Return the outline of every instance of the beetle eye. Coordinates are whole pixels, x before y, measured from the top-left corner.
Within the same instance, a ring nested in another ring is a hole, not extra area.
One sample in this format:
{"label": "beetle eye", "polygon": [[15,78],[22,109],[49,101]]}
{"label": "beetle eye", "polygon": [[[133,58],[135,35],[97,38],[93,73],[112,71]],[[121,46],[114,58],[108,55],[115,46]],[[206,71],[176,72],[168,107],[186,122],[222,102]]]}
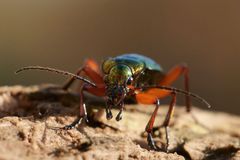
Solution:
{"label": "beetle eye", "polygon": [[127,85],[130,85],[132,83],[133,79],[131,76],[127,81]]}

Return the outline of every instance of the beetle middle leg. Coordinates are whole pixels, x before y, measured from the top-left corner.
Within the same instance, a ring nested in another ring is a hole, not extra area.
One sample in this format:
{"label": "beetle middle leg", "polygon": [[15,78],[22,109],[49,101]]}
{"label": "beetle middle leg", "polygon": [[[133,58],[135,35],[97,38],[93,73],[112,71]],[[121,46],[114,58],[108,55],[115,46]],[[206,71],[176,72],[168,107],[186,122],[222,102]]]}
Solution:
{"label": "beetle middle leg", "polygon": [[[99,72],[98,74],[98,70],[95,65],[94,67],[93,65],[93,61],[91,60],[87,60],[84,67],[83,67],[79,70],[77,74],[79,74],[83,72],[86,76],[93,80],[93,81],[96,85],[96,87],[91,86],[85,83],[82,83],[84,84],[80,86],[80,110],[78,118],[71,124],[64,127],[62,128],[67,129],[71,129],[75,127],[79,124],[81,123],[82,119],[88,120],[87,119],[87,114],[84,102],[83,101],[83,92],[85,91],[90,93],[96,96],[100,96],[101,97],[105,96],[105,86],[102,75]],[[70,86],[74,79],[72,78],[68,80],[68,82],[62,87],[66,89]]]}
{"label": "beetle middle leg", "polygon": [[172,99],[170,103],[169,109],[165,119],[162,125],[162,127],[166,128],[165,129],[166,139],[166,146],[165,148],[168,153],[169,143],[169,129],[170,131],[169,126],[170,120],[172,117],[174,112],[174,108],[176,103],[176,93],[173,92],[172,95]]}
{"label": "beetle middle leg", "polygon": [[[166,86],[164,85],[168,86],[170,85],[175,81],[182,75],[184,76],[184,85],[185,91],[189,92],[189,69],[186,64],[179,64],[181,65],[177,65],[170,70],[161,81],[160,84],[161,85]],[[191,110],[191,104],[190,97],[188,96],[185,97],[186,104],[186,108],[187,112],[190,112]]]}
{"label": "beetle middle leg", "polygon": [[85,88],[85,86],[84,84],[81,88],[80,95],[80,107],[79,114],[77,118],[78,119],[76,119],[70,124],[63,127],[63,129],[68,130],[75,128],[75,127],[81,123],[82,119],[83,119],[87,122],[88,122],[86,108],[85,104],[83,102],[83,92]]}
{"label": "beetle middle leg", "polygon": [[[81,67],[77,70],[76,75],[80,75],[85,72],[86,68],[89,68],[99,75],[101,75],[100,70],[100,69],[99,65],[95,61],[91,59],[87,59],[84,63],[83,67]],[[73,78],[75,77],[73,77],[69,79],[62,85],[62,89],[66,90],[71,86],[75,79]],[[101,80],[102,78],[101,79],[98,75],[97,78]],[[97,82],[99,82],[98,80]]]}
{"label": "beetle middle leg", "polygon": [[[160,106],[160,101],[161,100],[157,99],[156,104],[156,106],[154,111],[145,129],[148,134],[147,137],[148,143],[151,148],[152,149],[156,150],[160,150],[160,149],[155,143],[152,136],[153,132],[153,127],[159,106]],[[173,114],[174,107],[176,102],[176,95],[173,91],[172,96],[172,100],[170,104],[168,112],[164,121],[161,127],[163,127],[165,128],[166,140],[166,144],[165,149],[168,153],[169,141],[169,123],[171,118]]]}
{"label": "beetle middle leg", "polygon": [[74,122],[69,125],[64,126],[63,129],[70,130],[68,129],[72,129],[74,128],[81,123],[83,119],[88,122],[87,115],[86,107],[83,101],[84,97],[83,96],[83,92],[86,91],[90,93],[94,90],[94,91],[93,95],[95,93],[102,94],[104,88],[101,87],[103,86],[97,86],[97,88],[90,86],[86,84],[83,84],[83,85],[80,90],[80,103],[79,114],[76,120],[74,120]]}
{"label": "beetle middle leg", "polygon": [[156,102],[156,106],[154,112],[153,111],[152,115],[147,124],[145,130],[147,133],[147,137],[148,145],[149,145],[151,149],[158,150],[159,150],[161,149],[157,146],[156,145],[153,139],[152,135],[153,131],[153,127],[155,120],[155,118],[157,114],[157,112],[159,108],[160,104],[160,100],[158,99]]}

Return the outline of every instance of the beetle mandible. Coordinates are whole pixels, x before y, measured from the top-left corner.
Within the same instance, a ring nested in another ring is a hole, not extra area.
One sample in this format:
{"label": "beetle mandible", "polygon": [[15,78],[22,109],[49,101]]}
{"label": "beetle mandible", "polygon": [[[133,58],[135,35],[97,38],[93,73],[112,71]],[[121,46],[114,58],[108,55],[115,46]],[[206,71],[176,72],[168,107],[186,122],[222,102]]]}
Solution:
{"label": "beetle mandible", "polygon": [[[177,93],[185,95],[186,107],[187,112],[191,111],[190,97],[193,97],[210,107],[207,101],[195,94],[189,92],[189,70],[187,66],[183,64],[177,65],[170,70],[169,72],[165,73],[160,65],[153,60],[145,56],[138,54],[125,54],[112,58],[107,58],[102,64],[101,69],[95,61],[91,59],[87,59],[82,67],[78,69],[77,73],[75,74],[69,72],[47,67],[35,66],[30,66],[21,68],[15,72],[17,73],[26,70],[35,69],[49,71],[72,77],[61,87],[66,91],[76,79],[84,81],[83,82],[80,89],[80,109],[78,117],[72,124],[63,127],[63,129],[71,129],[77,126],[83,120],[87,120],[87,114],[85,105],[83,99],[83,92],[87,92],[97,96],[104,97],[106,101],[106,118],[110,120],[113,116],[111,111],[112,107],[119,107],[119,112],[116,117],[117,121],[121,120],[124,107],[124,100],[127,98],[133,98],[136,102],[144,104],[155,104],[156,106],[146,126],[145,130],[147,133],[147,141],[151,149],[156,150],[161,150],[155,143],[152,136],[154,122],[160,103],[160,99],[168,96],[172,97],[168,111],[162,126],[165,127],[166,139],[166,151],[168,151],[169,141],[169,123],[172,116],[174,107],[176,102],[176,95]],[[184,83],[185,89],[183,90],[172,87],[169,86],[182,75],[184,76]],[[83,78],[87,76],[90,80]]]}

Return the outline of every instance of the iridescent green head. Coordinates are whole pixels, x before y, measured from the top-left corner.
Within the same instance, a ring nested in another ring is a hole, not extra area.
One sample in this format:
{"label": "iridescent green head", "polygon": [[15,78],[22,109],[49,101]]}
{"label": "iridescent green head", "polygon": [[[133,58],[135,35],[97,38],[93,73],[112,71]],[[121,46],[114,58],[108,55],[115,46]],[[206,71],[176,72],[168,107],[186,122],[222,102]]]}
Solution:
{"label": "iridescent green head", "polygon": [[[106,72],[105,81],[107,87],[106,96],[108,97],[107,106],[111,108],[111,106],[119,106],[121,109],[123,105],[123,101],[128,92],[127,84],[128,86],[132,81],[132,77],[133,75],[130,67],[124,64],[115,64],[109,68],[109,72],[107,74]],[[119,120],[120,120],[120,118],[118,115],[116,119]],[[108,119],[110,118],[109,114],[107,115]]]}
{"label": "iridescent green head", "polygon": [[132,73],[131,68],[124,64],[119,64],[114,66],[110,69],[109,73],[106,78],[107,78],[107,81],[109,85],[126,85],[128,80],[128,79],[132,77]]}

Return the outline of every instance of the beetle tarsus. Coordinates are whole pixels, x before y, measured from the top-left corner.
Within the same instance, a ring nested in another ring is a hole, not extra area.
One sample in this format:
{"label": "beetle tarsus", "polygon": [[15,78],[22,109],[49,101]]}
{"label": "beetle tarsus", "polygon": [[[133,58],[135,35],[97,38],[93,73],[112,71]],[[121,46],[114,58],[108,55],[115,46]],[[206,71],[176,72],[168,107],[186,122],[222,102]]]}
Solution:
{"label": "beetle tarsus", "polygon": [[151,133],[148,133],[147,137],[147,141],[149,146],[152,150],[159,151],[160,149],[158,146],[157,147],[154,141]]}
{"label": "beetle tarsus", "polygon": [[71,124],[67,125],[62,128],[64,130],[70,130],[76,128],[80,123],[81,125],[81,123],[84,118],[85,122],[89,123],[88,122],[88,120],[87,116],[83,117],[79,117],[72,122]]}
{"label": "beetle tarsus", "polygon": [[122,110],[119,110],[121,111],[117,114],[116,119],[118,121],[120,121],[122,118]]}
{"label": "beetle tarsus", "polygon": [[107,120],[109,120],[113,118],[113,116],[111,111],[108,107],[106,110],[106,116]]}
{"label": "beetle tarsus", "polygon": [[120,121],[122,118],[122,114],[124,107],[124,103],[122,102],[121,101],[120,108],[119,112],[116,117],[116,121]]}

